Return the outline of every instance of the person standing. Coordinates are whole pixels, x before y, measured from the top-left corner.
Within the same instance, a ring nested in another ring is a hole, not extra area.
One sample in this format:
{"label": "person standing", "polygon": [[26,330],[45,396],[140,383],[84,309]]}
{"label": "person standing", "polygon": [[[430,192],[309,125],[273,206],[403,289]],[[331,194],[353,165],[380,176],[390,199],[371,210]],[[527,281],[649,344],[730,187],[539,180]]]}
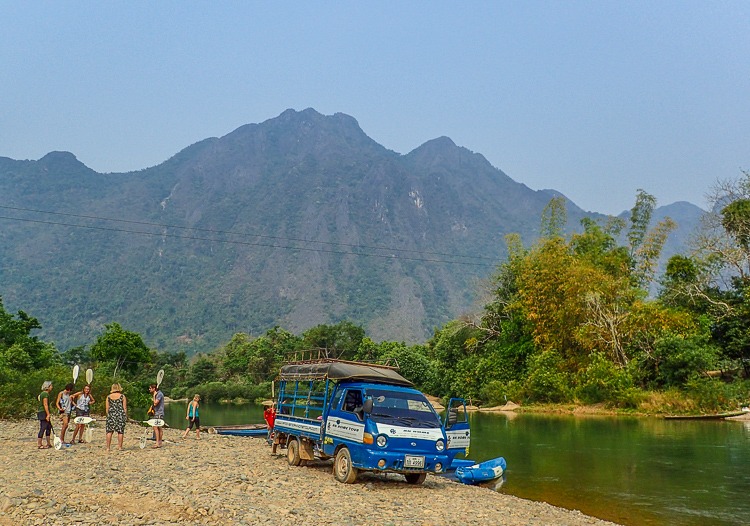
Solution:
{"label": "person standing", "polygon": [[[51,447],[50,437],[52,429],[49,397],[53,387],[52,381],[44,381],[41,387],[41,392],[37,398],[39,403],[37,414],[40,425],[40,428],[38,434],[38,449],[47,449]],[[46,436],[46,445],[41,444],[43,436]]]}
{"label": "person standing", "polygon": [[118,450],[123,450],[124,431],[127,419],[127,399],[122,393],[122,386],[118,383],[112,384],[110,393],[105,400],[106,420],[106,450],[110,452],[111,441],[113,433],[117,432]]}
{"label": "person standing", "polygon": [[70,416],[72,412],[72,407],[71,393],[75,385],[69,382],[65,387],[65,389],[59,392],[56,401],[56,406],[61,417],[62,424],[60,434],[60,440],[65,444],[65,436],[70,419]]}
{"label": "person standing", "polygon": [[193,400],[188,404],[186,418],[189,422],[189,425],[184,434],[182,438],[186,438],[195,424],[196,430],[196,438],[200,440],[200,428],[199,407],[200,395],[195,394]]}
{"label": "person standing", "polygon": [[[153,398],[152,406],[154,411],[154,418],[164,420],[164,395],[158,388],[156,384],[150,384],[149,390]],[[153,447],[158,448],[162,447],[163,435],[163,426],[154,426],[154,428],[156,443]]]}
{"label": "person standing", "polygon": [[[96,402],[91,394],[91,389],[90,385],[86,385],[82,390],[72,395],[71,398],[75,404],[75,409],[76,417],[86,417],[90,416],[90,405]],[[85,424],[77,424],[70,443],[74,443],[77,433],[79,438],[77,443],[85,443],[83,435],[85,427]]]}
{"label": "person standing", "polygon": [[267,425],[268,432],[267,435],[267,441],[269,444],[272,442],[273,434],[273,430],[275,419],[276,413],[273,402],[268,403],[264,403],[265,407],[264,410],[263,417]]}

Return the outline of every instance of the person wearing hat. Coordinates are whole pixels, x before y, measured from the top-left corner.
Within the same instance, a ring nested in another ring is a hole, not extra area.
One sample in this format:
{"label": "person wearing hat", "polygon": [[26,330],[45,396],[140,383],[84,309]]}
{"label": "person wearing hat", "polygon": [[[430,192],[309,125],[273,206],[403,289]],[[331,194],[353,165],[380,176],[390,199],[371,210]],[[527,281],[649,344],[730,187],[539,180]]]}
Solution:
{"label": "person wearing hat", "polygon": [[111,442],[113,434],[117,432],[118,447],[118,451],[123,449],[124,432],[127,420],[127,399],[122,393],[122,386],[118,383],[112,384],[110,393],[105,400],[106,420],[106,450],[110,451]]}
{"label": "person wearing hat", "polygon": [[[38,449],[49,449],[52,445],[50,439],[52,429],[49,397],[53,387],[52,381],[47,380],[43,382],[40,393],[37,398],[39,403],[37,413],[38,419],[40,424],[40,428],[38,434]],[[41,444],[43,436],[46,436],[46,445]]]}
{"label": "person wearing hat", "polygon": [[189,422],[189,425],[184,434],[182,438],[186,438],[195,424],[196,435],[196,439],[200,440],[200,429],[199,408],[200,394],[195,394],[191,402],[188,404],[186,418]]}

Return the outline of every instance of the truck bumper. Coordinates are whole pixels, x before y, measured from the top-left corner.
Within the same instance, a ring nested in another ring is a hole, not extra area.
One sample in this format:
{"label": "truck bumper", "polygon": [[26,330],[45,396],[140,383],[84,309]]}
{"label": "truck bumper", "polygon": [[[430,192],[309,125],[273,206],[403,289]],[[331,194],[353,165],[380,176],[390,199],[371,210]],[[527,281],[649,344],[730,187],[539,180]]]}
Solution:
{"label": "truck bumper", "polygon": [[[359,469],[390,472],[405,473],[420,473],[424,472],[439,473],[444,473],[450,466],[451,462],[450,457],[446,454],[436,454],[430,455],[417,452],[398,452],[382,450],[366,449],[360,451],[360,455],[356,455],[350,450],[353,455],[352,462],[354,466]],[[424,457],[424,467],[406,467],[406,456],[413,457]]]}

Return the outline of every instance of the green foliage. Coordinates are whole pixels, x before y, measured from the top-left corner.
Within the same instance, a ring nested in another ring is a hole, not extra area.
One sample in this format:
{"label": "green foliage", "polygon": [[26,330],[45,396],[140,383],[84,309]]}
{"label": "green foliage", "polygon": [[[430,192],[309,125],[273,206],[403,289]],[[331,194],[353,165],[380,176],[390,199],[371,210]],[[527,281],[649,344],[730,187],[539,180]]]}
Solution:
{"label": "green foliage", "polygon": [[370,339],[365,337],[362,341],[356,354],[355,359],[359,360],[398,365],[400,374],[414,383],[417,388],[423,389],[432,383],[436,374],[434,364],[427,356],[427,350],[425,346],[408,346],[402,342],[382,342],[377,344]]}
{"label": "green foliage", "polygon": [[199,353],[190,366],[187,378],[187,383],[190,385],[198,385],[206,382],[215,380],[217,368],[215,362],[204,355],[200,354]]}
{"label": "green foliage", "polygon": [[696,405],[704,411],[714,411],[735,410],[739,407],[748,404],[750,389],[750,381],[738,381],[730,383],[726,383],[718,379],[703,377],[694,375],[687,382],[685,386],[685,393],[694,400]]}
{"label": "green foliage", "polygon": [[555,351],[547,350],[529,358],[528,373],[523,385],[525,397],[530,401],[559,403],[571,401],[570,387],[572,383],[563,367],[563,360]]}
{"label": "green foliage", "polygon": [[315,348],[328,349],[329,356],[352,360],[356,355],[359,347],[365,337],[365,332],[363,328],[348,321],[342,321],[334,325],[320,325],[310,328],[302,334],[304,348],[308,349]]}
{"label": "green foliage", "polygon": [[124,330],[119,323],[114,322],[105,326],[105,332],[97,337],[96,341],[91,348],[90,355],[93,360],[115,363],[114,374],[121,368],[131,373],[135,372],[145,364],[151,362],[151,353],[139,334]]}
{"label": "green foliage", "polygon": [[575,378],[575,394],[577,398],[586,403],[591,404],[605,402],[612,402],[621,399],[627,390],[633,387],[632,379],[625,369],[616,365],[602,353],[591,353],[589,364],[583,369],[579,370]]}
{"label": "green foliage", "polygon": [[708,342],[708,338],[704,336],[694,336],[686,337],[679,335],[666,335],[655,342],[654,357],[656,364],[656,380],[659,385],[667,387],[677,387],[685,384],[691,376],[706,372],[714,367],[717,361],[717,349]]}
{"label": "green foliage", "polygon": [[542,237],[547,238],[563,237],[565,228],[567,221],[567,213],[565,203],[565,198],[561,195],[550,200],[542,212],[541,233]]}
{"label": "green foliage", "polygon": [[497,380],[492,380],[482,386],[479,395],[483,405],[490,407],[503,405],[509,401],[517,402],[523,399],[524,393],[524,388],[520,381],[516,380],[505,382]]}
{"label": "green foliage", "polygon": [[63,364],[71,366],[78,364],[87,364],[92,362],[91,354],[86,348],[85,346],[76,346],[78,347],[73,347],[61,353],[61,359]]}
{"label": "green foliage", "polygon": [[42,328],[36,318],[30,316],[23,311],[19,311],[15,316],[8,313],[5,309],[0,295],[0,368],[7,368],[21,372],[48,367],[60,361],[54,344],[41,342],[37,337],[31,335],[31,331]]}
{"label": "green foliage", "polygon": [[738,245],[746,251],[750,250],[750,199],[743,198],[732,201],[721,209],[721,223],[728,234],[734,238]]}
{"label": "green foliage", "polygon": [[[225,379],[248,376],[257,383],[271,379],[276,375],[281,364],[293,351],[299,349],[301,345],[301,339],[277,327],[270,330],[263,336],[256,338],[244,333],[235,334],[230,342],[220,351],[221,377]],[[203,363],[204,372],[208,372],[209,365]]]}

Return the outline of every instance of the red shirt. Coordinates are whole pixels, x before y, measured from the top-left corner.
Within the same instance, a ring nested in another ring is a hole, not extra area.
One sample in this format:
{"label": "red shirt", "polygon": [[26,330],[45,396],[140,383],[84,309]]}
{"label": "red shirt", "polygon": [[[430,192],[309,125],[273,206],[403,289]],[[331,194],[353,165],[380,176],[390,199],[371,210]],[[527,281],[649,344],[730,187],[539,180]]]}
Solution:
{"label": "red shirt", "polygon": [[275,417],[275,413],[274,409],[269,407],[264,410],[264,418],[267,424],[269,429],[272,429],[274,425]]}

